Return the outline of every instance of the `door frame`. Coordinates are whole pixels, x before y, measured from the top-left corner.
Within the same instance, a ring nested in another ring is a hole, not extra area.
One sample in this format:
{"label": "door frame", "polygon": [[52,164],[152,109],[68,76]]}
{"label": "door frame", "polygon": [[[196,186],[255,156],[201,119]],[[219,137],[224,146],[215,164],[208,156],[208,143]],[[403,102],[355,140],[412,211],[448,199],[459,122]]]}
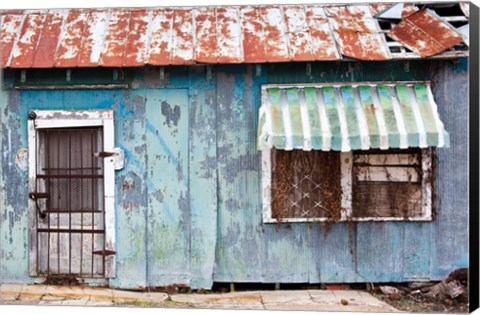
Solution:
{"label": "door frame", "polygon": [[[103,150],[106,152],[114,152],[114,117],[113,110],[85,110],[81,111],[69,110],[31,110],[28,115],[28,180],[29,192],[35,191],[37,156],[37,144],[38,130],[43,129],[82,127],[103,127]],[[115,252],[115,198],[114,157],[108,156],[104,158],[104,190],[105,250]],[[35,219],[37,214],[35,203],[32,199],[28,198],[29,222],[29,272],[30,276],[42,276],[37,273],[37,243]],[[115,262],[115,255],[109,255],[105,257],[105,278],[114,278],[116,273]]]}

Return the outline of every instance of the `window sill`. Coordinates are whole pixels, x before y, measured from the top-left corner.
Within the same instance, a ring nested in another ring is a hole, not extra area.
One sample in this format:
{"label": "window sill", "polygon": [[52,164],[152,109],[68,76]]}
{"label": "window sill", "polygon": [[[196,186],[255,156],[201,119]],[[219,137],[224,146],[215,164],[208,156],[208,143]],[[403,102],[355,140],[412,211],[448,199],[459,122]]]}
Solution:
{"label": "window sill", "polygon": [[412,217],[408,218],[398,217],[376,217],[354,218],[353,217],[347,218],[343,218],[337,221],[331,221],[327,218],[284,218],[279,221],[273,218],[263,218],[263,223],[267,224],[290,223],[311,223],[332,222],[336,223],[349,222],[429,222],[433,221],[432,216],[426,216],[422,217]]}

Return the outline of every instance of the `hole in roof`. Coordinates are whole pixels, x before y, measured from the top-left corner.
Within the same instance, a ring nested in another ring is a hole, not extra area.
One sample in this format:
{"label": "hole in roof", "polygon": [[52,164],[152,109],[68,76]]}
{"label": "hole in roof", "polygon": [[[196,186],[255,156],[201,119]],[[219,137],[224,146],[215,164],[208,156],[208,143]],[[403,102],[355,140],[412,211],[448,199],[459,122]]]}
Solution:
{"label": "hole in roof", "polygon": [[391,28],[391,23],[389,22],[385,22],[379,21],[379,25],[382,30],[390,30]]}
{"label": "hole in roof", "polygon": [[452,21],[448,23],[451,24],[453,27],[458,28],[464,25],[468,24],[468,21]]}
{"label": "hole in roof", "polygon": [[427,5],[427,9],[428,8],[436,12],[439,16],[443,17],[454,16],[464,16],[464,14],[459,5],[460,4],[445,4],[440,3],[436,4],[433,4]]}

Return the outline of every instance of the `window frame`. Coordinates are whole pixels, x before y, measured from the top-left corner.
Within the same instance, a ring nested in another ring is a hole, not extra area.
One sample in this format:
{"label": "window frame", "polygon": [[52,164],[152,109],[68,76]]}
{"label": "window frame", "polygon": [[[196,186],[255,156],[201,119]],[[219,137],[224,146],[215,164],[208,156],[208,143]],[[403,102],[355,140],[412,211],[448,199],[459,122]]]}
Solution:
{"label": "window frame", "polygon": [[[341,179],[342,197],[341,204],[343,208],[339,222],[352,221],[430,221],[433,219],[432,210],[433,199],[431,178],[434,171],[432,168],[432,148],[421,149],[422,187],[422,215],[418,216],[400,217],[353,217],[352,212],[352,188],[353,180],[352,176],[353,166],[353,151],[341,152],[340,156],[341,162]],[[271,152],[271,148],[262,149],[262,217],[264,223],[326,222],[330,219],[325,217],[319,218],[283,218],[279,220],[272,217],[271,200],[272,173]],[[388,149],[384,151],[388,154]]]}
{"label": "window frame", "polygon": [[[36,173],[38,142],[37,144],[38,131],[44,129],[85,127],[102,127],[103,131],[103,149],[106,153],[115,151],[114,144],[114,117],[113,110],[32,110],[29,112],[28,127],[28,186],[30,192],[35,191]],[[105,235],[105,250],[111,251],[115,251],[115,159],[112,157],[104,157],[104,175]],[[29,250],[29,272],[31,276],[38,276],[36,272],[36,257],[37,253],[35,217],[36,213],[35,202],[29,198],[28,206],[29,212],[30,243]],[[116,266],[115,255],[109,255],[105,257],[105,278],[115,278],[116,274]]]}

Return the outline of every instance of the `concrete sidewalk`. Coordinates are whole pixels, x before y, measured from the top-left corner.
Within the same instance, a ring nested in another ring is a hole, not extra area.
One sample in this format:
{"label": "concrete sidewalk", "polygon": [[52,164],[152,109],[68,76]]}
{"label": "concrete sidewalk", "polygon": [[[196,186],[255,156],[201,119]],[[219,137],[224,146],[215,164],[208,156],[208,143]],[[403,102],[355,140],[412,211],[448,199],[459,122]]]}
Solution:
{"label": "concrete sidewalk", "polygon": [[334,311],[381,312],[399,312],[396,309],[366,292],[353,290],[335,291],[324,290],[266,291],[255,291],[215,294],[177,294],[169,295],[165,293],[151,292],[139,292],[100,288],[72,286],[32,285],[4,284],[0,287],[0,304],[58,305],[71,306],[120,306],[155,307],[196,308],[229,309],[260,310]]}

